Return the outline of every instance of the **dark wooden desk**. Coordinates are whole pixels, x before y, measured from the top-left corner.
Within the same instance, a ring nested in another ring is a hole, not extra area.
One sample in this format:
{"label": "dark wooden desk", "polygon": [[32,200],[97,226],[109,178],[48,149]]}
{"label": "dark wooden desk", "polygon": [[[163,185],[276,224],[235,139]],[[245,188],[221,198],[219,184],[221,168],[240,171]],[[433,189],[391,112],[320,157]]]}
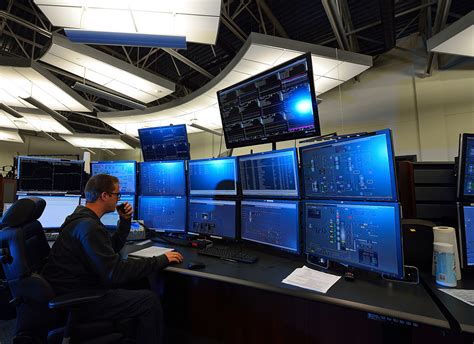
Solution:
{"label": "dark wooden desk", "polygon": [[[287,343],[291,342],[332,343],[349,341],[353,343],[409,343],[413,342],[448,343],[457,343],[458,338],[451,335],[449,323],[422,285],[412,285],[390,282],[371,276],[359,278],[352,282],[341,279],[325,294],[310,291],[281,283],[294,269],[305,264],[299,259],[283,258],[273,254],[254,252],[260,258],[256,264],[235,263],[198,255],[195,249],[178,247],[186,260],[181,264],[168,267],[162,273],[163,300],[168,327],[172,333],[172,342],[235,343]],[[207,266],[201,270],[189,270],[186,265],[191,261],[201,261]]]}

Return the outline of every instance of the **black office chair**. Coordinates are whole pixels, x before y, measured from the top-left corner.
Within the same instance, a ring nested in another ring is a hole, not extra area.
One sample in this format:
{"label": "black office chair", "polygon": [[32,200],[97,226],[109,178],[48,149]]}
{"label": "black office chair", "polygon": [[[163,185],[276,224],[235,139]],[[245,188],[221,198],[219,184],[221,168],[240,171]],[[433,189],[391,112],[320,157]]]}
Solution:
{"label": "black office chair", "polygon": [[7,212],[2,221],[7,226],[0,230],[0,259],[12,297],[11,303],[16,306],[17,319],[15,333],[14,344],[32,343],[44,343],[53,344],[65,342],[70,338],[72,343],[118,343],[125,340],[123,335],[117,330],[112,321],[105,321],[90,323],[78,323],[76,307],[88,303],[97,301],[104,296],[104,292],[92,291],[63,295],[56,298],[50,285],[39,273],[49,253],[49,246],[46,240],[41,224],[37,220],[41,215],[46,204],[44,200],[39,198],[26,198],[17,201]]}

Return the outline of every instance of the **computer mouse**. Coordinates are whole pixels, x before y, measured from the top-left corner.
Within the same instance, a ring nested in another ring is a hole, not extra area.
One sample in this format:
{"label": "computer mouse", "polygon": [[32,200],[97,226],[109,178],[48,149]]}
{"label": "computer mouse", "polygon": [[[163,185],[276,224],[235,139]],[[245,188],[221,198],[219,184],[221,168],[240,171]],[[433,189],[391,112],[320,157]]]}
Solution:
{"label": "computer mouse", "polygon": [[205,268],[205,264],[201,262],[193,261],[188,263],[188,269],[193,270],[201,269]]}

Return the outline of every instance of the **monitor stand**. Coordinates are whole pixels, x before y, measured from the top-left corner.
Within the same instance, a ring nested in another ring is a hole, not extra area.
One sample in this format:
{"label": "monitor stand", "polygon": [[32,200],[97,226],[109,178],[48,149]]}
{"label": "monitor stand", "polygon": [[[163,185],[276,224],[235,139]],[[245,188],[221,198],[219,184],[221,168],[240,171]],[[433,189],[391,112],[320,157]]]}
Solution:
{"label": "monitor stand", "polygon": [[273,151],[277,150],[276,146],[276,142],[272,142],[272,151]]}

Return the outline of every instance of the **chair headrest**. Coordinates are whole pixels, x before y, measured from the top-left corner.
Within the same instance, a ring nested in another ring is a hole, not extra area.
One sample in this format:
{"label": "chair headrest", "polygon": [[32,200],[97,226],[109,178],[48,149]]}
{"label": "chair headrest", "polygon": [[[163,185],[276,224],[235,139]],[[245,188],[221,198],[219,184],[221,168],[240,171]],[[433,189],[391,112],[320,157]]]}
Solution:
{"label": "chair headrest", "polygon": [[10,227],[16,227],[21,226],[25,224],[30,223],[38,219],[42,214],[44,210],[46,205],[46,201],[44,199],[36,197],[31,197],[27,198],[24,198],[17,201],[9,208],[3,218],[2,223]]}

